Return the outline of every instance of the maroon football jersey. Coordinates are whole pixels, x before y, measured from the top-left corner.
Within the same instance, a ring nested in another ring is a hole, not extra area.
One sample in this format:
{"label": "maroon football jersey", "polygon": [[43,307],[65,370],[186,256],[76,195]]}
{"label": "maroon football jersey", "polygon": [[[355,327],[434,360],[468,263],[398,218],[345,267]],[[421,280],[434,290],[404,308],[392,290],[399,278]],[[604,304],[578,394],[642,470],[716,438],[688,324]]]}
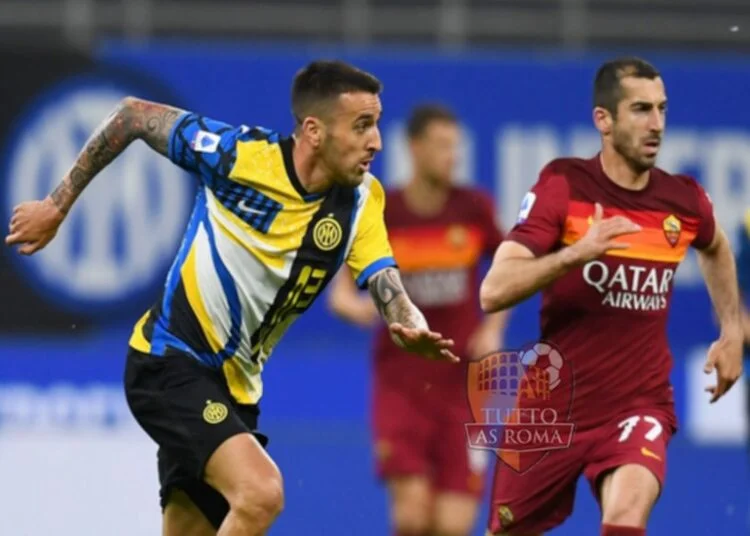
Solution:
{"label": "maroon football jersey", "polygon": [[622,188],[605,176],[599,155],[589,160],[566,158],[553,161],[544,168],[537,183],[524,198],[518,220],[506,239],[525,245],[538,257],[577,242],[588,230],[596,201],[602,205],[605,218],[623,215],[641,226],[642,231],[616,239],[631,245],[628,249],[614,250],[580,268],[573,269],[542,291],[541,338],[556,346],[573,373],[570,417],[578,429],[593,427],[624,410],[657,405],[673,410],[672,390],[669,379],[672,359],[668,344],[666,327],[675,271],[690,246],[700,249],[711,244],[715,229],[712,205],[702,187],[691,177],[670,174],[658,168],[652,169],[647,186],[639,192]]}
{"label": "maroon football jersey", "polygon": [[[455,341],[455,354],[464,357],[467,340],[478,326],[482,318],[478,300],[480,277],[478,266],[483,257],[492,256],[502,240],[490,197],[477,189],[452,188],[449,199],[441,212],[431,217],[422,217],[414,214],[406,204],[401,190],[387,191],[385,217],[391,245],[408,295],[424,314],[431,330],[439,332]],[[393,343],[387,329],[384,325],[379,329],[375,339],[375,364],[377,372],[388,375],[390,382],[404,382],[405,388],[413,389],[415,385],[463,385],[467,381],[462,368],[454,364],[430,361],[402,350]]]}

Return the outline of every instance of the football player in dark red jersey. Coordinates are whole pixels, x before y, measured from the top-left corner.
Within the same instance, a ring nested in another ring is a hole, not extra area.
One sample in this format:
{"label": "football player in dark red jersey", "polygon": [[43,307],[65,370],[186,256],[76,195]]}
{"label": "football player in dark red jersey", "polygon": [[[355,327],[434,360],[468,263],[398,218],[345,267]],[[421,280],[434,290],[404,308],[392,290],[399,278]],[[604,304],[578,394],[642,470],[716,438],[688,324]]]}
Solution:
{"label": "football player in dark red jersey", "polygon": [[[491,199],[478,189],[456,186],[454,172],[461,134],[457,118],[449,109],[434,104],[415,107],[407,127],[414,174],[405,188],[387,191],[385,214],[391,244],[410,298],[419,305],[433,330],[450,332],[458,354],[470,358],[496,351],[502,343],[505,313],[482,316],[478,301],[479,281],[478,267],[482,258],[489,260],[502,239],[496,220]],[[393,342],[387,330],[379,329],[375,337],[372,413],[378,477],[388,482],[393,530],[398,536],[466,536],[472,532],[486,477],[487,451],[468,449],[464,424],[472,419],[467,404],[465,362],[459,365],[420,361],[400,350]],[[378,316],[371,298],[359,295],[348,274],[340,274],[334,281],[329,300],[334,311],[357,324],[371,326]]]}
{"label": "football player in dark red jersey", "polygon": [[672,363],[666,328],[675,270],[691,246],[697,250],[699,263],[720,324],[720,336],[709,349],[704,372],[717,374],[717,384],[707,389],[715,403],[742,374],[742,332],[735,265],[729,241],[716,222],[709,197],[693,178],[669,173],[655,166],[665,129],[667,100],[663,79],[653,66],[639,58],[622,58],[602,64],[595,78],[593,119],[602,139],[602,151],[591,159],[561,158],[548,164],[525,199],[517,223],[497,251],[492,266],[482,284],[480,298],[485,312],[501,311],[542,290],[541,338],[558,349],[574,372],[571,406],[552,408],[569,418],[576,428],[568,449],[550,451],[528,471],[519,472],[505,463],[497,464],[488,534],[538,535],[559,525],[572,512],[576,482],[584,474],[602,509],[601,534],[607,536],[645,536],[649,515],[664,485],[667,445],[677,426],[669,377]]}

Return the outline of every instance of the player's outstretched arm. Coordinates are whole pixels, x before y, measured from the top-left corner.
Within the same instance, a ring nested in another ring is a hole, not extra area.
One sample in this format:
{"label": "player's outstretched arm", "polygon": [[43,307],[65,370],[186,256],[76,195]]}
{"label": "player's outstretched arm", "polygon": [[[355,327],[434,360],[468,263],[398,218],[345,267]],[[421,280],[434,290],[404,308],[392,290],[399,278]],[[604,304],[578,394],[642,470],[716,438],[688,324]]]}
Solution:
{"label": "player's outstretched arm", "polygon": [[704,371],[709,374],[716,370],[717,374],[717,385],[706,389],[712,394],[712,404],[727,392],[742,374],[742,347],[744,337],[740,310],[739,293],[735,260],[729,240],[723,230],[717,225],[713,241],[707,248],[698,250],[698,262],[721,327],[720,338],[710,346]]}
{"label": "player's outstretched arm", "polygon": [[620,215],[603,220],[603,207],[597,203],[588,231],[578,242],[553,253],[536,257],[530,249],[520,243],[509,240],[502,243],[496,252],[491,266],[480,287],[480,303],[484,312],[489,313],[506,309],[528,298],[576,266],[580,266],[612,249],[625,249],[629,247],[628,243],[616,240],[618,237],[640,231],[640,226]]}
{"label": "player's outstretched arm", "polygon": [[154,150],[163,155],[167,154],[169,136],[172,127],[183,111],[173,107],[128,96],[119,104],[94,132],[81,151],[76,161],[61,183],[50,196],[55,205],[63,214],[67,213],[75,200],[92,180],[136,139],[142,139]]}
{"label": "player's outstretched arm", "polygon": [[432,359],[442,359],[457,362],[458,358],[450,350],[454,343],[451,339],[444,339],[442,334],[430,331],[425,317],[409,298],[403,286],[399,272],[396,268],[390,267],[379,271],[368,279],[368,288],[375,304],[381,316],[389,326],[392,338],[396,344],[405,349]]}
{"label": "player's outstretched arm", "polygon": [[505,310],[523,301],[563,275],[580,262],[575,250],[569,247],[537,258],[525,245],[511,241],[504,241],[497,250],[491,266],[480,287],[480,304],[483,311],[489,313]]}
{"label": "player's outstretched arm", "polygon": [[163,155],[167,154],[169,136],[172,127],[184,111],[173,107],[128,96],[121,102],[93,133],[80,152],[74,164],[54,191],[44,200],[23,203],[15,207],[10,226],[10,232],[6,239],[7,245],[21,245],[20,253],[31,254],[43,248],[55,235],[59,226],[77,198],[94,178],[136,139],[142,139],[153,149]]}

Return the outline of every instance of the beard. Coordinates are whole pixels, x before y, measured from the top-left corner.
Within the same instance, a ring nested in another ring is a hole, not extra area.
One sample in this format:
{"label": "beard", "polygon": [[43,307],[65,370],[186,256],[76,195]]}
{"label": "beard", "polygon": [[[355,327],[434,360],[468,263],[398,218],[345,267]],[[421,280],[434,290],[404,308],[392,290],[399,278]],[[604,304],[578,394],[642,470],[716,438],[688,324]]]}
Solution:
{"label": "beard", "polygon": [[638,173],[642,173],[651,169],[656,165],[656,154],[653,156],[646,156],[639,153],[639,148],[637,144],[628,133],[615,129],[613,133],[613,147],[625,160],[631,168]]}
{"label": "beard", "polygon": [[332,140],[329,138],[324,141],[321,147],[320,154],[320,158],[331,177],[337,184],[348,184],[352,179],[352,171],[348,172],[342,168],[341,163],[342,159],[337,149]]}

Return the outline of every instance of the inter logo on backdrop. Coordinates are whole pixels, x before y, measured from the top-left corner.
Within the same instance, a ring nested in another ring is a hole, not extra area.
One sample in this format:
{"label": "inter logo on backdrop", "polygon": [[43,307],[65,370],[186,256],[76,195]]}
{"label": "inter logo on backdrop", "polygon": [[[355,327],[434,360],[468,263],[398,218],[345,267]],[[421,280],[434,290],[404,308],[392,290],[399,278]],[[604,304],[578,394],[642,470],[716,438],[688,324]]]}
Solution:
{"label": "inter logo on backdrop", "polygon": [[[156,291],[178,247],[187,218],[194,186],[187,174],[137,140],[108,167],[96,177],[77,201],[52,242],[41,252],[29,258],[12,257],[18,261],[20,273],[30,280],[35,290],[64,309],[83,311],[117,311],[143,293]],[[58,86],[24,110],[4,152],[6,163],[3,185],[2,212],[8,222],[13,207],[20,202],[42,198],[54,189],[74,162],[80,150],[97,127],[129,92],[114,85],[83,79]]]}

